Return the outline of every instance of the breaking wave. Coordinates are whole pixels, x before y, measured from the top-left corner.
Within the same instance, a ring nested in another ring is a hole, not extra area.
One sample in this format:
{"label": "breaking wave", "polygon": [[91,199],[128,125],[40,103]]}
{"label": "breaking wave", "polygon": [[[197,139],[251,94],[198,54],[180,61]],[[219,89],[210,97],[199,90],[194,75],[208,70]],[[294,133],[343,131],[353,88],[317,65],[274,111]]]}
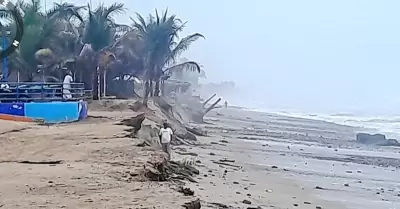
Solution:
{"label": "breaking wave", "polygon": [[252,111],[274,113],[287,116],[303,118],[310,119],[319,120],[336,123],[337,124],[355,127],[368,130],[370,132],[383,133],[390,137],[396,138],[400,139],[400,116],[359,116],[354,114],[346,113],[325,114],[315,113],[303,113],[288,111],[271,111],[259,109],[251,109]]}

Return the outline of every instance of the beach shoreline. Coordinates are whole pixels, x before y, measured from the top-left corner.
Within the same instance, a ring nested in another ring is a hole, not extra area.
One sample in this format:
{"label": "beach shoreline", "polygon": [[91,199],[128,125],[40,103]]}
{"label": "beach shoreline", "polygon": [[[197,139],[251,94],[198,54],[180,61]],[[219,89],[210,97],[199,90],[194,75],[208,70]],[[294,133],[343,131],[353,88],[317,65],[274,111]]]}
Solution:
{"label": "beach shoreline", "polygon": [[[355,143],[355,136],[359,129],[323,121],[289,117],[266,113],[240,111],[229,109],[221,109],[211,114],[206,121],[214,124],[214,130],[209,124],[203,126],[209,130],[212,137],[206,139],[202,138],[198,141],[207,140],[212,144],[212,151],[215,155],[210,156],[205,153],[199,158],[216,160],[226,158],[235,160],[235,164],[243,166],[246,172],[234,175],[233,179],[227,180],[224,191],[234,189],[241,194],[250,194],[250,196],[236,194],[228,204],[233,207],[246,208],[237,198],[249,198],[255,207],[293,208],[396,208],[400,206],[399,197],[399,185],[400,181],[396,180],[400,163],[399,149],[395,147],[368,147]],[[252,190],[246,181],[252,181],[256,185],[262,184],[263,189]],[[197,148],[193,151],[197,153],[202,151]],[[240,183],[238,185],[232,184],[233,180]],[[230,143],[220,143],[221,139]],[[265,182],[256,179],[264,178]],[[252,174],[253,178],[246,177]],[[288,188],[281,192],[282,188]],[[272,194],[267,191],[273,190]]]}
{"label": "beach shoreline", "polygon": [[[203,208],[303,208],[400,208],[400,181],[395,180],[398,173],[396,166],[400,158],[399,150],[395,148],[371,148],[355,144],[354,139],[356,129],[327,122],[257,112],[234,108],[213,110],[208,114],[203,125],[193,124],[207,131],[208,137],[199,137],[195,145],[181,145],[173,147],[173,160],[189,162],[199,169],[200,174],[194,177],[197,183],[186,182],[186,186],[194,191],[194,196],[186,196],[178,192],[176,183],[168,182],[145,181],[141,173],[150,161],[159,161],[165,155],[156,147],[144,147],[138,146],[143,140],[126,137],[126,126],[116,124],[124,118],[131,117],[137,114],[129,110],[103,111],[89,111],[90,117],[84,122],[46,126],[28,123],[18,123],[1,121],[0,160],[0,204],[5,208],[180,208],[183,204],[199,198]],[[51,165],[29,165],[17,163],[17,160],[28,160],[36,161],[63,160],[63,164]]]}

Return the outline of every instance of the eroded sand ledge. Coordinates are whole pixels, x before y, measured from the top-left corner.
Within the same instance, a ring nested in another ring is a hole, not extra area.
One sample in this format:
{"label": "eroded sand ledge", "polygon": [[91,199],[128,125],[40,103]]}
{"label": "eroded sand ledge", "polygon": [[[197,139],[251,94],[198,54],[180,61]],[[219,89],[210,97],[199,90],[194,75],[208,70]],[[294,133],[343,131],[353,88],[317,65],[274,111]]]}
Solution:
{"label": "eroded sand ledge", "polygon": [[[365,208],[379,208],[400,207],[398,171],[395,167],[400,165],[400,156],[396,148],[377,148],[373,150],[365,147],[358,147],[354,142],[354,128],[324,122],[251,112],[235,109],[221,109],[211,113],[201,127],[207,130],[211,137],[199,137],[198,145],[175,146],[173,159],[193,162],[200,171],[200,175],[194,178],[198,183],[187,183],[188,187],[195,191],[195,196],[186,196],[176,191],[178,184],[170,182],[155,182],[147,181],[142,174],[144,169],[149,162],[162,160],[163,154],[154,148],[134,146],[142,140],[126,138],[126,127],[116,124],[123,119],[138,114],[128,110],[108,112],[104,111],[92,111],[89,120],[79,123],[48,126],[0,121],[0,183],[0,207],[7,208],[147,208],[157,207],[176,209],[186,202],[201,198],[203,208],[219,208],[224,205],[234,208]],[[28,165],[10,161],[27,160],[36,161],[63,160],[63,164],[51,165]],[[213,163],[227,158],[226,165]],[[185,155],[192,152],[199,156]]]}

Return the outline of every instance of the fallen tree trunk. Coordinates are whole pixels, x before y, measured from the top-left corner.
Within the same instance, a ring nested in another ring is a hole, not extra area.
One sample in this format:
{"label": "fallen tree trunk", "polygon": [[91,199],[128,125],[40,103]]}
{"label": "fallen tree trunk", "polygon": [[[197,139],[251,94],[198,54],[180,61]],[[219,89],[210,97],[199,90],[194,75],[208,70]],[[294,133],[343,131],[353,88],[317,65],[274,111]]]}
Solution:
{"label": "fallen tree trunk", "polygon": [[191,118],[193,122],[198,123],[204,123],[204,117],[207,113],[213,109],[215,109],[218,104],[222,99],[223,98],[220,98],[217,100],[211,105],[207,108],[200,111],[195,111],[195,110],[191,112]]}
{"label": "fallen tree trunk", "polygon": [[213,99],[216,95],[217,94],[214,94],[206,100],[203,104],[203,107],[205,107],[209,101]]}
{"label": "fallen tree trunk", "polygon": [[204,116],[206,114],[213,109],[214,109],[214,107],[223,99],[220,98],[216,101],[209,107],[204,111]]}

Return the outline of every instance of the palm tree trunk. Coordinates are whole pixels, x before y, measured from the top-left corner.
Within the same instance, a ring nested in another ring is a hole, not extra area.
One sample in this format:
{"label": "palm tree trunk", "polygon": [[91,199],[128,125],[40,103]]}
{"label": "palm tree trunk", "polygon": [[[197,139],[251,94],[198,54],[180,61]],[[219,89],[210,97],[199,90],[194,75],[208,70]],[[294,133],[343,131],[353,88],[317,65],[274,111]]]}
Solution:
{"label": "palm tree trunk", "polygon": [[92,80],[93,80],[92,86],[93,88],[92,87],[93,100],[99,100],[99,88],[98,84],[99,85],[98,73],[98,69],[96,66],[96,70],[93,72],[93,76]]}
{"label": "palm tree trunk", "polygon": [[151,91],[150,86],[150,82],[149,80],[145,82],[145,86],[143,99],[143,103],[146,107],[147,105],[148,99],[150,91]]}
{"label": "palm tree trunk", "polygon": [[159,95],[160,93],[160,80],[157,80],[155,84],[154,95],[155,96],[161,96]]}
{"label": "palm tree trunk", "polygon": [[165,80],[161,80],[161,95],[164,96],[165,96]]}
{"label": "palm tree trunk", "polygon": [[153,83],[151,79],[150,81],[150,85],[148,86],[150,86],[149,90],[151,91],[149,91],[150,97],[153,97],[154,94],[153,89]]}
{"label": "palm tree trunk", "polygon": [[103,74],[103,97],[106,97],[107,81],[106,72],[108,71],[104,71]]}
{"label": "palm tree trunk", "polygon": [[101,76],[102,78],[100,71],[100,67],[97,67],[97,83],[98,81],[97,85],[97,89],[98,87],[97,92],[99,100],[101,99]]}

